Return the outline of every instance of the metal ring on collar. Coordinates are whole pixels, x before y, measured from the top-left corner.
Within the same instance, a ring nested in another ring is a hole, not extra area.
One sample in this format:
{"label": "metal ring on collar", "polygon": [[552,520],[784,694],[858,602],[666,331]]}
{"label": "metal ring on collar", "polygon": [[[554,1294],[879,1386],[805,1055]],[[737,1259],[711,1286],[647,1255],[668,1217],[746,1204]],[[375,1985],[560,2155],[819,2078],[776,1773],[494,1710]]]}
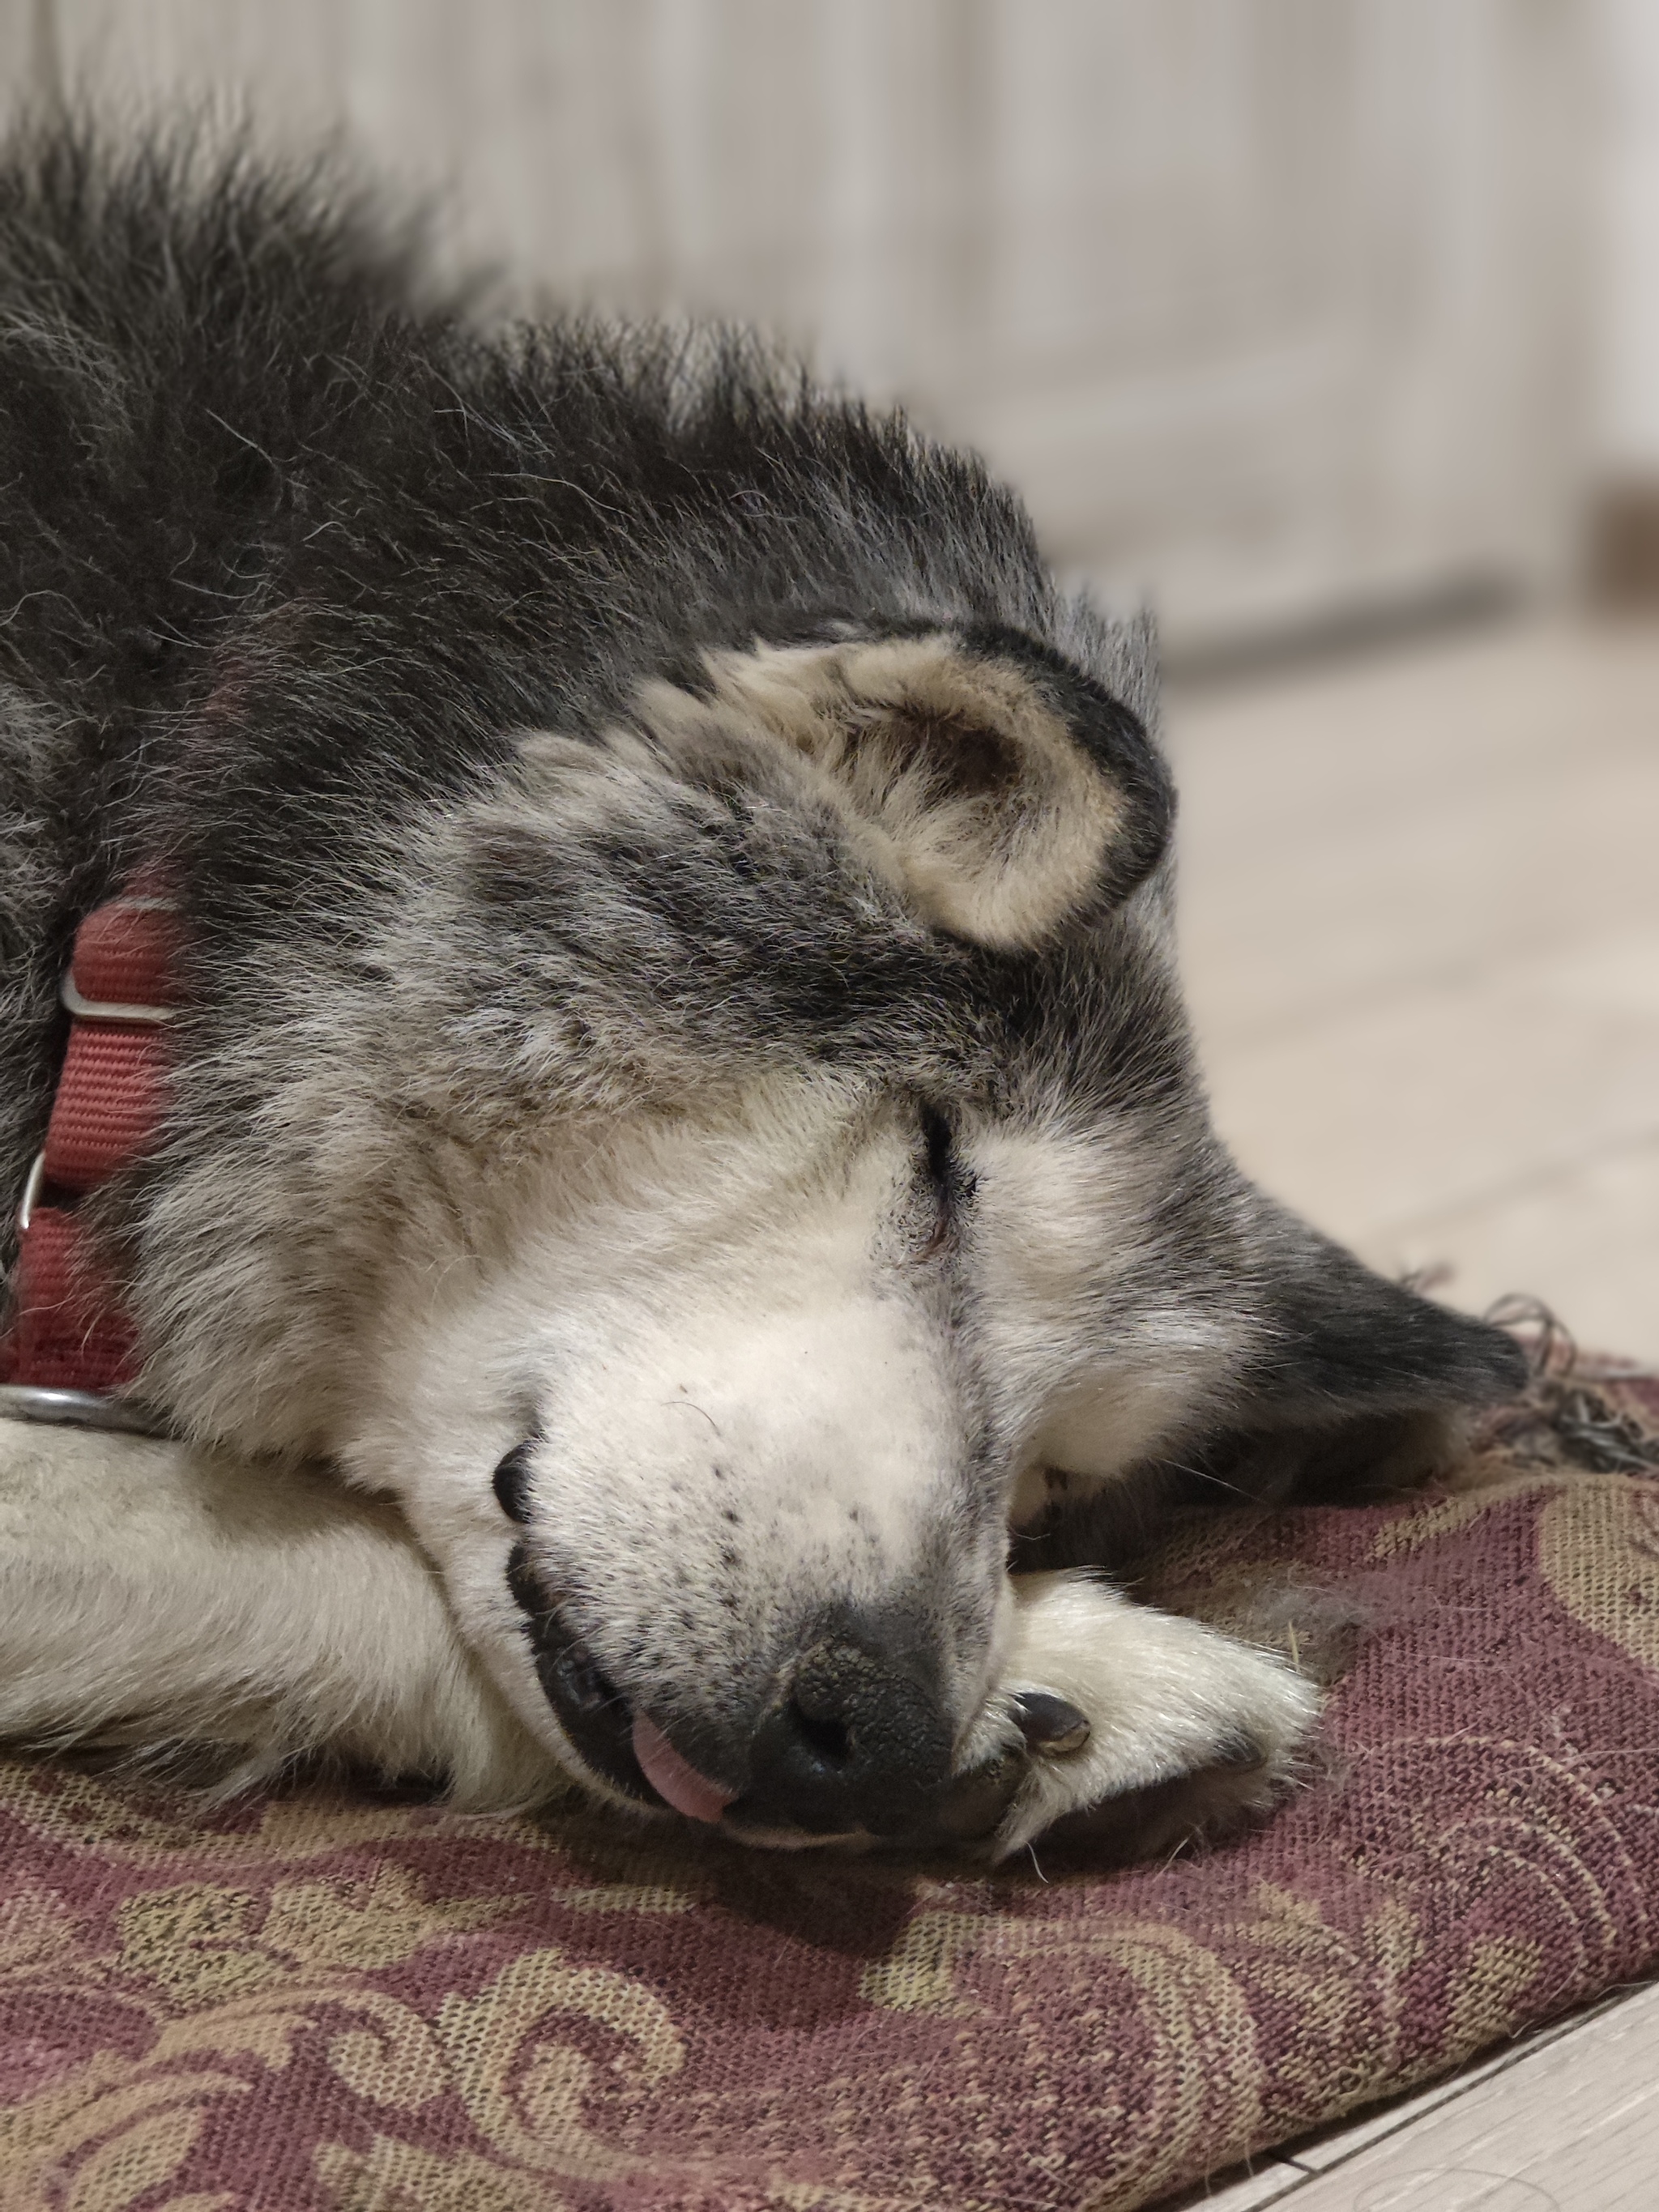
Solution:
{"label": "metal ring on collar", "polygon": [[46,1182],[46,1152],[44,1147],[34,1158],[28,1172],[16,1214],[16,1230],[20,1237],[27,1234],[30,1227],[33,1212]]}
{"label": "metal ring on collar", "polygon": [[171,1433],[165,1423],[147,1409],[115,1395],[46,1386],[11,1384],[0,1386],[0,1417],[31,1423],[76,1426],[162,1437]]}

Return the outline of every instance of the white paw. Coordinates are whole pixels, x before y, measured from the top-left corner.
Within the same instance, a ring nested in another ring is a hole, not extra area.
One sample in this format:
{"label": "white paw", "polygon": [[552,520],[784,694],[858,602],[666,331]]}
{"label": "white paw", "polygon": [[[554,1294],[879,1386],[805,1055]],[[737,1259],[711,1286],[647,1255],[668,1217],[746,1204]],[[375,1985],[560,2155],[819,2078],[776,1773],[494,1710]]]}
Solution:
{"label": "white paw", "polygon": [[975,1726],[964,1763],[976,1765],[1026,1745],[1021,1698],[1044,1694],[1075,1708],[1087,1723],[1087,1739],[1075,1748],[1034,1748],[994,1840],[997,1857],[1019,1850],[1060,1820],[1083,1814],[1126,1856],[1144,1856],[1267,1809],[1292,1779],[1322,1703],[1317,1688],[1283,1659],[1201,1624],[1135,1604],[1103,1582],[1079,1574],[1015,1577],[1016,1626],[998,1686]]}

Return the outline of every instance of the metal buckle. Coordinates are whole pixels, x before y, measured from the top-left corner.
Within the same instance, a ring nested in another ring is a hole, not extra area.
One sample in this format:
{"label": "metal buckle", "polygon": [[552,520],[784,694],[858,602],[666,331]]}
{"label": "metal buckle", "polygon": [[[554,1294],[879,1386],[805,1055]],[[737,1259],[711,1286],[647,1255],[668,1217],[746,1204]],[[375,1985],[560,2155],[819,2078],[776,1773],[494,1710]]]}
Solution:
{"label": "metal buckle", "polygon": [[134,1403],[113,1395],[48,1386],[0,1384],[0,1418],[40,1425],[70,1425],[163,1438],[173,1432],[156,1415]]}
{"label": "metal buckle", "polygon": [[[174,1020],[178,1010],[171,1007],[86,1000],[74,986],[72,962],[60,980],[59,993],[61,1002],[70,1013],[82,1019],[158,1025]],[[106,903],[136,911],[176,912],[178,903],[171,897],[138,893],[112,899]]]}
{"label": "metal buckle", "polygon": [[[0,1384],[0,1417],[28,1423],[78,1426],[100,1431],[165,1437],[173,1432],[166,1423],[150,1410],[115,1395],[34,1384]],[[174,1008],[86,1000],[75,988],[71,966],[60,979],[59,995],[64,1007],[78,1019],[137,1024],[164,1024],[176,1018]],[[17,1211],[16,1225],[19,1237],[27,1234],[47,1181],[46,1154],[44,1147],[31,1163]],[[134,908],[172,910],[175,902],[167,898],[141,895],[118,902]]]}
{"label": "metal buckle", "polygon": [[71,969],[65,971],[60,981],[59,994],[62,1004],[73,1015],[81,1019],[108,1021],[132,1024],[164,1024],[173,1021],[177,1012],[175,1008],[87,1000],[75,988]]}
{"label": "metal buckle", "polygon": [[46,1182],[46,1152],[44,1147],[34,1158],[28,1172],[16,1214],[15,1225],[19,1237],[27,1234],[34,1211]]}

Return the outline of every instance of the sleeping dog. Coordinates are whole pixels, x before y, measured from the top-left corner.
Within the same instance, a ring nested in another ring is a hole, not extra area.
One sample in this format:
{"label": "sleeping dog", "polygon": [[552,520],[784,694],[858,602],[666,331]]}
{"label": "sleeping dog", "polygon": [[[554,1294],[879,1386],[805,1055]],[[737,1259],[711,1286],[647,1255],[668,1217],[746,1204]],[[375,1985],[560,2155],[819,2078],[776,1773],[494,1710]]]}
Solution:
{"label": "sleeping dog", "polygon": [[[960,1841],[1006,1855],[1058,1823],[1155,1802],[1147,1844],[1267,1805],[1295,1769],[1318,1698],[1285,1656],[1137,1603],[1099,1570],[1117,1531],[1211,1492],[1278,1499],[1432,1468],[1466,1411],[1515,1388],[1522,1360],[1509,1338],[1376,1277],[1245,1181],[1211,1131],[1173,962],[1170,779],[1155,739],[1149,640],[1057,590],[1018,501],[975,461],[810,381],[741,335],[563,321],[489,329],[435,289],[414,247],[331,178],[154,143],[117,155],[65,128],[17,140],[0,167],[0,1181],[31,1200],[14,1264],[9,1412],[148,1424],[159,1440],[0,1425],[0,1731],[40,1744],[211,1748],[237,1781],[328,1752],[385,1772],[434,1771],[462,1805],[525,1803],[569,1778],[618,1806],[768,1844]],[[150,1014],[143,1138],[89,1178],[64,1166],[64,976],[87,1066]],[[149,928],[164,973],[154,1009],[100,1002],[79,970],[88,915]],[[66,1322],[129,1347],[113,1395],[46,1389],[26,1349]],[[50,1285],[28,1246],[49,1220],[70,1256]]]}

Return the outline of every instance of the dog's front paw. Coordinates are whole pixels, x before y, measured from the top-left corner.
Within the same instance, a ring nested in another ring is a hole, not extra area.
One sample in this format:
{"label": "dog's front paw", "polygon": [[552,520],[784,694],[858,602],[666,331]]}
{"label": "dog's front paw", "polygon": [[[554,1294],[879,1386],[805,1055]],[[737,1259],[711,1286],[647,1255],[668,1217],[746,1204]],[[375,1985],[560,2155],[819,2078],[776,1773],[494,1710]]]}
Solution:
{"label": "dog's front paw", "polygon": [[1316,1687],[1281,1659],[1197,1622],[1134,1605],[1109,1586],[1085,1577],[1053,1574],[1016,1580],[1017,1631],[1001,1682],[975,1731],[973,1767],[1013,1778],[992,1840],[995,1856],[1007,1856],[1047,1832],[1088,1835],[1115,1856],[1139,1857],[1172,1850],[1188,1840],[1217,1834],[1267,1811],[1295,1778],[1322,1703]]}
{"label": "dog's front paw", "polygon": [[[1170,1856],[1193,1843],[1218,1839],[1272,1811],[1305,1767],[1307,1740],[1318,1718],[1320,1699],[1314,1687],[1272,1656],[1241,1649],[1262,1677],[1253,1684],[1240,1680],[1248,1668],[1230,1669],[1241,1696],[1232,1720],[1223,1727],[1202,1729],[1207,1742],[1172,1744],[1155,1731],[1121,1764],[1106,1763],[1106,1771],[1079,1757],[1071,1767],[1054,1759],[1034,1759],[1024,1788],[1012,1802],[995,1837],[995,1856],[1004,1857],[1045,1834],[1058,1840],[1087,1839],[1096,1855],[1126,1861]],[[1126,1777],[1149,1765],[1168,1770],[1136,1782]]]}

